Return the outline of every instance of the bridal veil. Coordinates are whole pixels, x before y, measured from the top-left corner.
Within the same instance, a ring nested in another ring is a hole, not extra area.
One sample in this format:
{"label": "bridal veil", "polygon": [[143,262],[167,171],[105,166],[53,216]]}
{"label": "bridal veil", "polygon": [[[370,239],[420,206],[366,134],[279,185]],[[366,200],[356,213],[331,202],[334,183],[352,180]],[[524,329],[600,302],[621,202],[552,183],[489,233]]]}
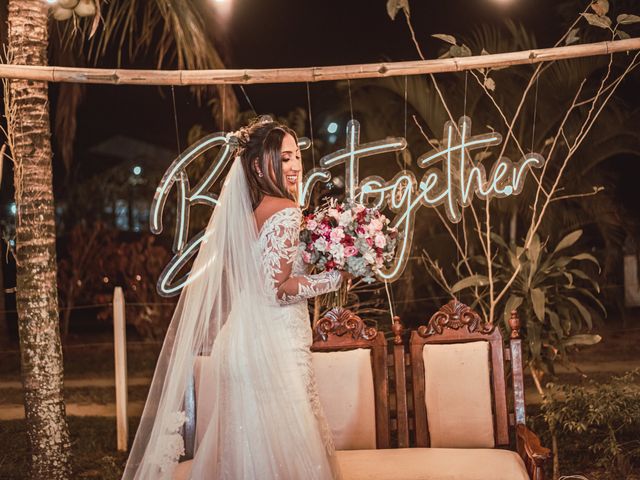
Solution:
{"label": "bridal veil", "polygon": [[309,404],[305,385],[296,368],[292,335],[281,317],[281,308],[267,287],[261,263],[258,233],[242,163],[238,156],[230,169],[167,332],[133,446],[124,474],[124,479],[171,479],[183,449],[182,429],[185,419],[184,396],[194,376],[194,366],[198,358],[208,366],[197,384],[199,410],[208,412],[199,418],[191,476],[192,480],[226,479],[332,479],[331,455],[327,455],[315,418]]}

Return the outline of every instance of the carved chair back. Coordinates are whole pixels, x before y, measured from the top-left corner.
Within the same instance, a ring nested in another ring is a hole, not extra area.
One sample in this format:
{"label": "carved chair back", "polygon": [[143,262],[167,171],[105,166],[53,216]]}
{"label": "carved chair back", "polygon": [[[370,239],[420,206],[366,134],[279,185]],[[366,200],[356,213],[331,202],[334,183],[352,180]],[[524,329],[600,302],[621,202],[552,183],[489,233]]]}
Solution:
{"label": "carved chair back", "polygon": [[[498,328],[485,322],[474,310],[453,299],[432,316],[426,326],[422,326],[412,332],[410,340],[410,360],[412,376],[415,435],[415,442],[418,447],[491,447],[509,445],[509,424],[525,423],[524,387],[522,371],[521,342],[518,331],[519,325],[514,311],[510,322],[514,328],[509,348],[505,350],[502,336]],[[512,372],[515,416],[507,414],[507,391],[505,381],[505,361],[512,361]]]}
{"label": "carved chair back", "polygon": [[333,431],[337,449],[389,448],[391,423],[389,401],[389,380],[387,354],[387,343],[383,334],[373,327],[367,326],[362,319],[348,310],[338,308],[334,308],[324,317],[318,320],[313,327],[313,343],[311,347],[315,373],[322,405],[329,424]]}

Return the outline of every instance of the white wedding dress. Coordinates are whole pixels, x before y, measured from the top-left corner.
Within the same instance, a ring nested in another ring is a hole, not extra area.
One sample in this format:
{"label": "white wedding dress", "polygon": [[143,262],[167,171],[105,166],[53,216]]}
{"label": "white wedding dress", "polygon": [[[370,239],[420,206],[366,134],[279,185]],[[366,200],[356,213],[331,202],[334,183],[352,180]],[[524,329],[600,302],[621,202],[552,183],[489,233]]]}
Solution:
{"label": "white wedding dress", "polygon": [[[299,248],[300,209],[286,208],[270,216],[258,232],[242,165],[237,158],[226,178],[215,209],[200,242],[198,251],[165,338],[140,424],[123,476],[123,480],[173,480],[177,468],[192,480],[331,480],[340,478],[331,435],[320,404],[312,368],[310,348],[312,336],[306,298],[338,289],[341,279],[339,272],[306,275]],[[196,377],[196,431],[193,461],[177,466],[184,451],[185,396]]]}
{"label": "white wedding dress", "polygon": [[[197,413],[205,418],[204,423],[199,421],[197,438],[202,439],[194,460],[192,480],[210,479],[335,479],[339,477],[331,431],[324,417],[313,373],[311,353],[312,333],[307,303],[308,298],[337,290],[342,279],[338,271],[308,275],[298,247],[302,212],[297,208],[286,208],[277,212],[267,219],[260,230],[258,238],[266,287],[273,295],[272,307],[277,313],[277,327],[281,336],[280,353],[291,359],[285,371],[274,371],[270,374],[289,379],[285,404],[275,405],[276,409],[294,408],[298,410],[298,439],[295,431],[283,432],[277,422],[265,425],[260,421],[255,422],[252,415],[260,406],[252,395],[246,394],[255,387],[246,375],[248,366],[236,354],[243,349],[238,347],[238,340],[242,335],[242,318],[227,322],[218,336],[210,359],[204,367],[199,392],[198,405],[209,405],[217,376],[226,377],[225,388],[235,393],[228,396],[235,404],[220,407],[217,415],[242,414],[243,420],[225,430],[223,439],[211,440],[211,432],[218,432],[218,427],[211,428],[210,417],[215,414],[204,407]],[[222,365],[219,370],[215,371],[215,365]],[[248,399],[240,405],[235,402]]]}

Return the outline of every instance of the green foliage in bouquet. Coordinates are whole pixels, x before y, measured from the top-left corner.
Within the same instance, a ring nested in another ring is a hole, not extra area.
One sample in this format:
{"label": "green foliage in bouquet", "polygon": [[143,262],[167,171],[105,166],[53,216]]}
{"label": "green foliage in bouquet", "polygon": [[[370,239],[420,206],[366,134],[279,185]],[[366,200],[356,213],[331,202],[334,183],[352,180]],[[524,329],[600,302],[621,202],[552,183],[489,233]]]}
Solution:
{"label": "green foliage in bouquet", "polygon": [[[600,336],[589,333],[596,322],[606,315],[606,310],[596,296],[601,291],[595,276],[600,271],[598,261],[593,255],[583,252],[574,254],[568,253],[582,235],[582,230],[576,230],[563,238],[553,247],[541,241],[537,233],[533,238],[530,247],[526,250],[519,246],[509,246],[498,234],[492,234],[492,239],[498,248],[492,263],[492,273],[495,288],[502,288],[520,266],[519,271],[501,305],[502,319],[505,329],[511,311],[517,309],[523,324],[529,361],[536,368],[546,367],[552,373],[555,360],[567,362],[567,348],[579,345],[590,345],[600,342]],[[456,294],[466,289],[478,289],[479,295],[474,304],[486,302],[489,280],[487,276],[473,275],[462,279],[451,287],[451,293]],[[487,259],[483,256],[476,256],[468,260],[484,266]],[[462,274],[462,261],[458,266],[458,274]]]}

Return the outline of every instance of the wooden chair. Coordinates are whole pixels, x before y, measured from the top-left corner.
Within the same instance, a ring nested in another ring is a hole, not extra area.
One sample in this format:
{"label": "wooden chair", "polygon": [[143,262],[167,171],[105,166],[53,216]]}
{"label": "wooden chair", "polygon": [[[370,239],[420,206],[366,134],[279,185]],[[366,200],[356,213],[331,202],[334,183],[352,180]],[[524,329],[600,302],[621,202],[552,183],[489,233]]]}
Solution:
{"label": "wooden chair", "polygon": [[[315,375],[322,405],[334,438],[336,450],[386,449],[392,447],[391,432],[394,431],[394,445],[406,446],[408,442],[408,429],[403,345],[398,332],[399,320],[397,320],[394,356],[400,356],[400,365],[394,365],[393,378],[394,394],[390,395],[389,369],[391,364],[385,336],[375,328],[367,326],[362,319],[348,310],[334,308],[314,325],[312,351]],[[392,409],[390,399],[394,400]]]}
{"label": "wooden chair", "polygon": [[[463,470],[457,478],[520,479],[544,480],[544,465],[550,458],[550,451],[542,447],[537,436],[526,427],[520,323],[515,311],[511,314],[510,325],[512,330],[508,348],[504,348],[502,336],[499,329],[486,323],[473,309],[453,299],[432,316],[427,324],[412,332],[410,342],[410,357],[413,391],[415,445],[421,450],[440,451],[443,456],[457,459],[455,468],[470,469],[470,475],[466,477]],[[505,375],[505,361],[510,362],[513,387],[513,412],[508,415]],[[510,430],[515,440],[517,454],[501,448],[510,446]],[[484,478],[479,470],[486,469],[489,475]]]}

